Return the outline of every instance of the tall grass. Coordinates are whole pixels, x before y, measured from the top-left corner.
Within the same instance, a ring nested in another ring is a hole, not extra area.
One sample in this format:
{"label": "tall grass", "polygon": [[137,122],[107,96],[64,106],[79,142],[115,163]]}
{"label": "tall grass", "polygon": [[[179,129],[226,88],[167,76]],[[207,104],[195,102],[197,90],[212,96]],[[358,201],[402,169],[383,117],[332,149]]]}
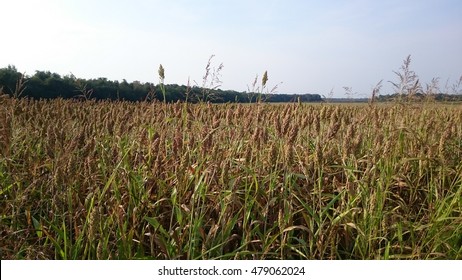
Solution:
{"label": "tall grass", "polygon": [[460,106],[440,105],[397,106],[372,104],[367,106],[288,104],[272,105],[263,103],[250,105],[230,104],[226,105],[108,102],[61,100],[45,101],[5,98],[0,105],[0,133],[1,237],[2,259],[462,259],[462,111]]}

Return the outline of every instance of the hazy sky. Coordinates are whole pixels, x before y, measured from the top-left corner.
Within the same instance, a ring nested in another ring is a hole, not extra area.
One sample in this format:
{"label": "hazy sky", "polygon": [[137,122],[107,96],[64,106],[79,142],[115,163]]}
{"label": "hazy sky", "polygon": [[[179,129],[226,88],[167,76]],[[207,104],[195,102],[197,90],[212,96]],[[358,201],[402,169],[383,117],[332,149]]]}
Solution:
{"label": "hazy sky", "polygon": [[32,75],[37,70],[47,70],[64,75],[71,73],[78,77],[87,78],[105,77],[111,80],[158,82],[157,68],[163,63],[167,83],[187,84],[188,79],[201,85],[208,59],[214,53],[214,67],[223,62],[222,89],[246,90],[257,74],[261,77],[264,71],[268,71],[270,88],[278,84],[278,93],[316,93],[327,95],[333,88],[335,96],[344,96],[344,86],[352,87],[359,97],[367,95],[378,81],[384,80],[383,93],[388,93],[388,80],[397,81],[392,71],[398,69],[408,54],[412,57],[412,68],[425,84],[433,77],[440,77],[443,85],[447,79],[454,83],[462,74],[462,0],[403,0],[299,1],[293,0],[235,1],[165,0],[161,1],[125,0],[112,1],[106,0],[39,0],[0,0],[0,37],[0,68],[14,64],[19,71]]}

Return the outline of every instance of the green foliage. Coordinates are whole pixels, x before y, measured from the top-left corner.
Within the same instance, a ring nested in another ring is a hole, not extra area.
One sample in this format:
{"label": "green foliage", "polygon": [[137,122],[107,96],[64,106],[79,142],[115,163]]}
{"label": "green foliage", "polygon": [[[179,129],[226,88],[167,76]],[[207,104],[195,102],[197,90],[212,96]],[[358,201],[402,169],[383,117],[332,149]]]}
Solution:
{"label": "green foliage", "polygon": [[[37,71],[33,76],[25,76],[26,86],[21,89],[21,97],[30,97],[36,99],[71,98],[84,99],[109,100],[142,101],[156,99],[159,101],[170,103],[179,101],[225,103],[236,102],[248,102],[248,94],[231,90],[223,90],[219,89],[219,72],[223,66],[221,64],[217,70],[210,69],[211,65],[208,65],[208,74],[204,78],[204,82],[202,87],[195,86],[191,87],[183,85],[171,84],[166,85],[163,81],[165,77],[164,68],[160,66],[158,72],[164,76],[159,76],[161,82],[155,86],[153,83],[142,83],[138,81],[134,81],[130,83],[125,80],[120,81],[111,81],[106,78],[88,79],[77,78],[72,74],[64,76],[46,71]],[[0,88],[3,87],[3,92],[11,96],[15,95],[17,83],[22,76],[13,65],[0,69]],[[294,102],[299,96],[303,102],[318,102],[322,101],[321,97],[316,94],[292,95],[278,94],[268,94],[264,97],[270,102]]]}

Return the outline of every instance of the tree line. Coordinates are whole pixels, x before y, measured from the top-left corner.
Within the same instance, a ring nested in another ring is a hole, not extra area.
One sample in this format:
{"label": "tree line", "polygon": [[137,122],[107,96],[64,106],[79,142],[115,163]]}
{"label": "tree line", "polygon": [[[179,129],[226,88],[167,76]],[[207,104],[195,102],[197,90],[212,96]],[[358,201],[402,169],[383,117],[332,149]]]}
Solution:
{"label": "tree line", "polygon": [[219,88],[207,88],[196,86],[190,86],[174,84],[162,85],[163,84],[143,83],[138,81],[128,82],[125,79],[121,81],[113,81],[106,78],[86,79],[78,78],[71,74],[63,76],[49,71],[36,71],[34,75],[30,76],[25,75],[19,72],[15,66],[9,65],[8,67],[0,68],[0,93],[16,97],[26,97],[36,99],[71,98],[105,100],[148,101],[152,101],[156,100],[170,102],[184,101],[191,102],[200,102],[200,101],[217,103],[240,102],[238,103],[253,102],[260,100],[267,102],[322,102],[323,100],[319,94],[280,94],[268,93],[242,92],[231,90],[223,90]]}

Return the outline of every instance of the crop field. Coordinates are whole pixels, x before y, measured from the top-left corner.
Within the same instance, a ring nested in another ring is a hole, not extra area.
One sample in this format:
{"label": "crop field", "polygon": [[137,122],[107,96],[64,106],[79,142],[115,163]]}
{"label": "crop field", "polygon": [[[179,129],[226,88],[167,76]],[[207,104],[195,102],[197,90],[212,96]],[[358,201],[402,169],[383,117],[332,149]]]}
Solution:
{"label": "crop field", "polygon": [[0,236],[1,259],[462,259],[462,106],[449,104],[386,104],[342,105],[293,103],[289,104],[191,104],[187,103],[83,101],[56,99],[51,101],[7,98],[0,99],[0,205],[1,213]]}

